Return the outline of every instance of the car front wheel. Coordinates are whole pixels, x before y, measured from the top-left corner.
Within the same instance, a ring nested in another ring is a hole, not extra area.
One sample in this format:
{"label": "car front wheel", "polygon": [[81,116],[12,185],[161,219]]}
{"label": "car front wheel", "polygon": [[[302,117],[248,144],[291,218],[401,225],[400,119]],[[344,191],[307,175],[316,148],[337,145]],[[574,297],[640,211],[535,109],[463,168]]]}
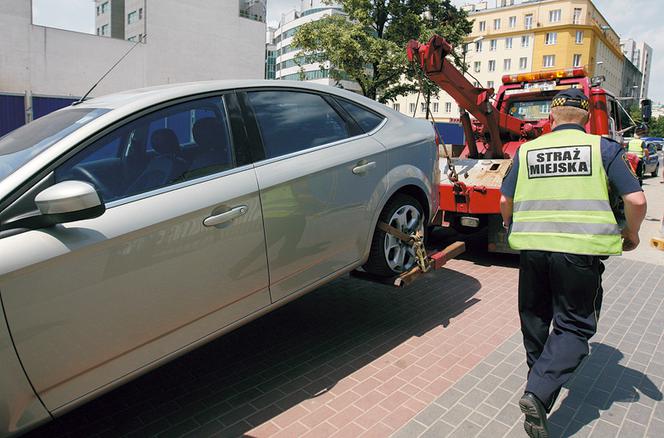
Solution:
{"label": "car front wheel", "polygon": [[[399,239],[376,228],[373,237],[369,259],[364,266],[365,270],[372,274],[385,277],[397,275],[410,269],[416,265],[417,261],[413,248]],[[381,213],[379,220],[407,234],[412,234],[418,231],[424,236],[424,215],[422,206],[415,198],[404,194],[397,194],[387,204]]]}
{"label": "car front wheel", "polygon": [[652,177],[657,177],[659,169],[659,165],[657,165],[657,166],[653,172],[651,174]]}

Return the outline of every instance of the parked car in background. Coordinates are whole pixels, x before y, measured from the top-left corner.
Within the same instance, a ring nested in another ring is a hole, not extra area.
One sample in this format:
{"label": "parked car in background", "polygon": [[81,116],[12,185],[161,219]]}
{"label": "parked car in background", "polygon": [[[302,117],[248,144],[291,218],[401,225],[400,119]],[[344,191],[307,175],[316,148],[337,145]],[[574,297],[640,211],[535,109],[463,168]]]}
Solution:
{"label": "parked car in background", "polygon": [[647,142],[646,147],[648,151],[648,156],[644,156],[643,161],[644,168],[643,175],[650,174],[654,177],[658,176],[659,166],[659,156],[657,152],[657,145],[653,142]]}
{"label": "parked car in background", "polygon": [[0,436],[24,431],[283,304],[361,265],[376,275],[394,275],[415,265],[415,254],[400,241],[377,229],[379,219],[407,233],[423,229],[438,210],[438,160],[434,129],[428,121],[412,119],[374,101],[337,88],[287,81],[220,81],[153,87],[92,99],[41,118],[0,138],[0,295],[6,319],[0,322]]}
{"label": "parked car in background", "polygon": [[653,143],[658,151],[662,150],[662,146],[664,145],[664,138],[658,137],[643,137],[643,140],[647,142],[648,143]]}

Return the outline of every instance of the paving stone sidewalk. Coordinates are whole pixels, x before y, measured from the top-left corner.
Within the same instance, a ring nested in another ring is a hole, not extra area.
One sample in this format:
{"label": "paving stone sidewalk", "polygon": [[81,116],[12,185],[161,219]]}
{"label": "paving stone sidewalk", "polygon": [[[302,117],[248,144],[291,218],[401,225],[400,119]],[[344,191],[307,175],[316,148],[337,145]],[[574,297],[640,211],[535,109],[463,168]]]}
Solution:
{"label": "paving stone sidewalk", "polygon": [[[560,395],[550,417],[552,437],[664,437],[664,402],[661,397],[664,386],[664,271],[661,266],[620,258],[612,258],[607,263],[607,269],[604,275],[604,297],[598,332],[591,341],[591,353]],[[397,432],[391,438],[440,437],[524,437],[523,418],[517,404],[525,386],[526,367],[520,332],[518,331]]]}

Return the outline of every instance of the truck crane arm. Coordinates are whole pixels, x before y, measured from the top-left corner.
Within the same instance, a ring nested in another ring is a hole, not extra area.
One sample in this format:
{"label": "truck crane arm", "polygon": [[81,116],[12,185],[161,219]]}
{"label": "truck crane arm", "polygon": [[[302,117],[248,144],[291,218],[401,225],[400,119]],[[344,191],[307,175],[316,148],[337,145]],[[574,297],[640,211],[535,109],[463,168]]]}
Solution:
{"label": "truck crane arm", "polygon": [[[449,62],[445,62],[445,57],[451,53],[454,48],[443,38],[435,34],[426,45],[412,39],[407,46],[407,53],[410,62],[418,62],[427,77],[439,86],[453,98],[461,108],[473,115],[484,127],[484,133],[488,147],[488,158],[503,158],[503,142],[501,138],[501,129],[519,136],[523,135],[523,122],[519,119],[500,112],[491,104],[490,99],[494,92],[492,88],[475,87],[462,73]],[[474,136],[468,134],[473,133],[468,116],[462,113],[462,119],[471,155],[478,154]]]}

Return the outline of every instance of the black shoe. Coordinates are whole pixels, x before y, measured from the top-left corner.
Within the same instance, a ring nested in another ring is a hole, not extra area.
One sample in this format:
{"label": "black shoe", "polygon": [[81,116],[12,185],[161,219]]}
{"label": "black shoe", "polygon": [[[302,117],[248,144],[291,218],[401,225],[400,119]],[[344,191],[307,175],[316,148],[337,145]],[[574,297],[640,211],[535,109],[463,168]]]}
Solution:
{"label": "black shoe", "polygon": [[519,406],[521,410],[525,415],[524,428],[529,437],[534,438],[549,438],[549,434],[547,422],[547,416],[545,408],[541,401],[533,394],[526,391],[519,401]]}

